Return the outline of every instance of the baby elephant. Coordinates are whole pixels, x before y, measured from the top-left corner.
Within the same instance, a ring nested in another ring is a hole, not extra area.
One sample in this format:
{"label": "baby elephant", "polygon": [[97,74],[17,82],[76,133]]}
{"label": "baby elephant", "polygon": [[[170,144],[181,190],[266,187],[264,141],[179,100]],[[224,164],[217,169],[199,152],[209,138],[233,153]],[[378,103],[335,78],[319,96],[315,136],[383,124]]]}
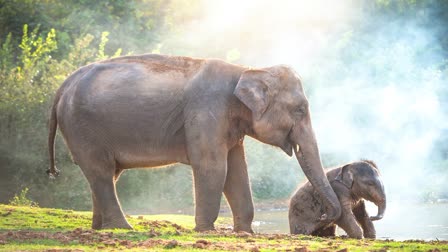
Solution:
{"label": "baby elephant", "polygon": [[[308,181],[299,188],[291,199],[289,211],[289,218],[290,232],[293,234],[301,234],[321,236],[335,236],[336,224],[345,231],[349,237],[361,239],[362,238],[376,238],[376,232],[372,221],[382,219],[386,206],[386,197],[383,184],[377,167],[374,162],[367,160],[352,163],[336,168],[329,170],[326,175],[340,202],[342,210],[341,216],[335,222],[325,226],[320,226],[320,218],[326,211],[323,200]],[[369,217],[365,208],[365,204],[363,199],[370,201],[378,206],[378,212],[377,216]]]}

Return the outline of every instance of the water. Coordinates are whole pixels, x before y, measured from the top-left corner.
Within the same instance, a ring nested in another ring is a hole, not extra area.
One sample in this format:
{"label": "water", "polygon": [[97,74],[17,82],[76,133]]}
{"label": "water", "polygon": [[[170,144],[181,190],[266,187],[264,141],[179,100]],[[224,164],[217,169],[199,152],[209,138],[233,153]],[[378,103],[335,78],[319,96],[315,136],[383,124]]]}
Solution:
{"label": "water", "polygon": [[[381,220],[374,222],[376,229],[378,239],[384,239],[405,240],[414,239],[433,240],[437,239],[442,240],[448,240],[448,204],[415,204],[399,202],[388,202],[388,204],[384,218]],[[266,233],[289,233],[288,214],[287,208],[283,210],[257,211],[254,218],[253,228],[255,232]],[[367,208],[370,215],[376,215],[377,207],[369,202]],[[338,229],[338,234],[345,234],[342,230]]]}

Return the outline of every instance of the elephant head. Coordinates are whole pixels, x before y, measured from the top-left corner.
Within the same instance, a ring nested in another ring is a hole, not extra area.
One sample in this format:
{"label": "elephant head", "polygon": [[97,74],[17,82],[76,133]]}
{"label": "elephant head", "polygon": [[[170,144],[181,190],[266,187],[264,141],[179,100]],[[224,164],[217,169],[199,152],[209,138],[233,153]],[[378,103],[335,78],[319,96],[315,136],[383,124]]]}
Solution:
{"label": "elephant head", "polygon": [[321,217],[322,223],[327,223],[339,218],[341,211],[339,202],[325,175],[322,165],[315,135],[313,130],[311,121],[309,103],[306,97],[300,80],[296,73],[290,68],[286,66],[281,65],[272,67],[259,69],[250,69],[243,72],[234,91],[235,96],[252,112],[252,129],[251,136],[265,143],[279,147],[287,154],[291,157],[294,152],[307,178],[322,197],[328,212]]}
{"label": "elephant head", "polygon": [[351,188],[351,192],[358,198],[363,198],[374,203],[374,204],[378,206],[378,212],[376,216],[369,217],[372,220],[379,220],[383,218],[386,207],[386,196],[383,184],[377,167],[375,163],[368,160],[364,160],[364,161],[346,165],[341,170],[340,174],[338,174],[337,179],[341,181],[347,186]]}

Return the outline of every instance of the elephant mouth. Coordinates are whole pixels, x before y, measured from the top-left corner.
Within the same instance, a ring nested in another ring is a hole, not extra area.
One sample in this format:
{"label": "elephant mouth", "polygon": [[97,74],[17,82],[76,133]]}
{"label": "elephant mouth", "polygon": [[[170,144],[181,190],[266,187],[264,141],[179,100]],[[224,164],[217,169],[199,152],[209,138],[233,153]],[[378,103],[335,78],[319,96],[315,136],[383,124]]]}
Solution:
{"label": "elephant mouth", "polygon": [[286,140],[288,141],[284,141],[284,142],[280,147],[287,155],[291,157],[293,153],[292,154],[293,148],[294,145],[290,143],[290,141]]}
{"label": "elephant mouth", "polygon": [[296,155],[299,153],[300,149],[300,148],[299,144],[294,141],[292,135],[293,135],[294,125],[292,125],[288,133],[286,139],[285,137],[284,143],[280,146],[283,151],[289,156],[291,157],[293,153]]}
{"label": "elephant mouth", "polygon": [[298,144],[293,141],[292,138],[293,128],[294,124],[290,129],[287,135],[287,136],[280,147],[287,155],[291,157],[294,150],[294,154],[297,154],[299,149],[299,148]]}
{"label": "elephant mouth", "polygon": [[294,143],[291,142],[293,141],[288,140],[290,141],[285,141],[281,148],[287,155],[291,157],[293,153],[296,155],[298,154],[300,150],[300,146],[298,144]]}

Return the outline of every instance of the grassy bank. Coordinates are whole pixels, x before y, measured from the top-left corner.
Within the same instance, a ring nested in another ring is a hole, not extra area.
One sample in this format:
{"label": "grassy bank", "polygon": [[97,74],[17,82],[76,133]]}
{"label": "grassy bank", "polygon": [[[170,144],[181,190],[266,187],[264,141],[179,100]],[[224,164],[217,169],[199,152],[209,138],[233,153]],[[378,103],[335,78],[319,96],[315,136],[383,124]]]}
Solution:
{"label": "grassy bank", "polygon": [[337,251],[341,250],[360,251],[448,251],[448,241],[407,241],[403,242],[376,240],[357,240],[340,238],[326,239],[307,236],[294,236],[288,235],[232,233],[229,227],[232,220],[222,218],[217,221],[218,232],[198,233],[191,230],[194,222],[194,216],[178,215],[161,215],[127,216],[129,222],[134,226],[134,230],[114,230],[94,231],[90,229],[91,212],[80,212],[68,210],[41,208],[19,207],[7,205],[0,205],[0,251],[26,250],[33,251],[49,250],[54,251],[93,251],[97,250],[116,251],[167,250],[194,251],[215,250],[219,251],[232,250],[261,251],[313,251],[318,250]]}

